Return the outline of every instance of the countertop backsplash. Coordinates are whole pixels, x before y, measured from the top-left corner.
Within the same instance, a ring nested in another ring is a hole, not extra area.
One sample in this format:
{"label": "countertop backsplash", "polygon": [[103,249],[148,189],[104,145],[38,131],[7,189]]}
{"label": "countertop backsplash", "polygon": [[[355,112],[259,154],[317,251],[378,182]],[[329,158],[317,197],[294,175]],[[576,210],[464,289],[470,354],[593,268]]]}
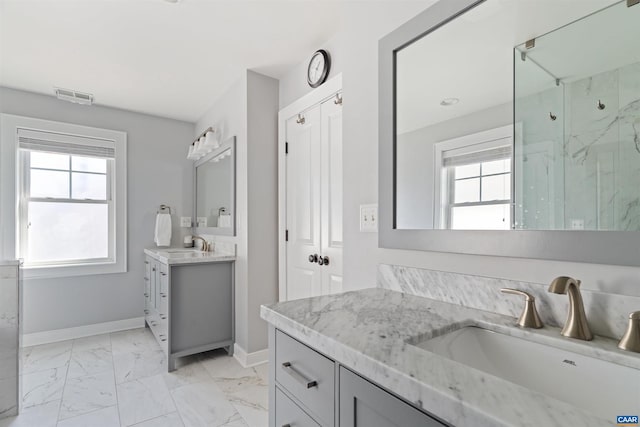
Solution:
{"label": "countertop backsplash", "polygon": [[[378,268],[377,287],[401,292],[496,313],[518,317],[524,306],[523,298],[500,293],[500,288],[515,288],[531,293],[536,299],[536,307],[544,324],[561,327],[567,318],[569,302],[568,296],[552,294],[547,291],[549,285],[495,278],[393,265],[380,264]],[[629,312],[640,310],[640,297],[598,292],[582,289],[581,292],[589,325],[593,333],[602,336],[618,339],[623,335],[627,327]]]}

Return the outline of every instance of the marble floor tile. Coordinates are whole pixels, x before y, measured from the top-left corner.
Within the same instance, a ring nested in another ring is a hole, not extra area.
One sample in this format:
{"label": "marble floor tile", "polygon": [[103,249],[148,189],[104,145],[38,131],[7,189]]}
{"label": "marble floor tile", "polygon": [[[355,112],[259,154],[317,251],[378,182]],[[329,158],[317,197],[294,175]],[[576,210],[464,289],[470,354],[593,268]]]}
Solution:
{"label": "marble floor tile", "polygon": [[56,427],[58,417],[58,413],[60,405],[60,399],[43,404],[22,409],[19,415],[15,417],[11,417],[0,420],[0,427]]}
{"label": "marble floor tile", "polygon": [[267,363],[263,363],[254,367],[253,368],[260,377],[265,383],[268,383],[269,371],[269,364]]}
{"label": "marble floor tile", "polygon": [[22,353],[23,364],[29,363],[31,371],[23,374],[23,410],[19,416],[0,420],[0,427],[108,427],[112,426],[159,427],[209,426],[240,427],[266,427],[268,423],[267,407],[268,393],[267,387],[268,365],[264,364],[253,368],[244,368],[223,350],[214,351],[178,359],[176,365],[177,370],[171,373],[166,372],[165,357],[150,331],[142,328],[134,330],[83,338],[65,342],[25,348]]}
{"label": "marble floor tile", "polygon": [[112,333],[110,337],[112,350],[114,354],[136,352],[140,352],[148,350],[156,350],[160,348],[150,330],[146,328],[141,328],[130,330]]}
{"label": "marble floor tile", "polygon": [[38,405],[56,400],[61,400],[66,377],[67,367],[65,366],[60,368],[55,368],[23,375],[22,378],[23,407],[28,407]]}
{"label": "marble floor tile", "polygon": [[69,362],[71,355],[72,345],[72,341],[66,341],[55,343],[36,346],[31,348],[22,366],[22,373],[25,374],[56,368],[65,367]]}
{"label": "marble floor tile", "polygon": [[127,382],[117,385],[118,401],[121,422],[123,426],[128,426],[162,416],[177,411],[170,393],[161,375],[157,375]]}
{"label": "marble floor tile", "polygon": [[171,390],[186,385],[205,381],[209,381],[213,379],[202,364],[201,364],[196,356],[189,356],[181,359],[179,363],[176,364],[177,369],[172,372],[164,372],[163,377],[167,386]]}
{"label": "marble floor tile", "polygon": [[135,425],[134,427],[184,427],[182,420],[178,412],[173,413],[169,414],[146,421]]}
{"label": "marble floor tile", "polygon": [[172,396],[184,423],[185,427],[203,427],[226,426],[233,422],[237,422],[242,419],[238,412],[231,403],[227,401],[223,393],[214,381],[209,381],[180,387],[171,391]]}
{"label": "marble floor tile", "polygon": [[113,371],[114,368],[113,363],[112,354],[109,348],[100,347],[82,350],[76,350],[74,346],[70,360],[67,378],[76,378],[85,376],[98,374],[104,372]]}
{"label": "marble floor tile", "polygon": [[167,372],[166,357],[163,351],[159,349],[146,349],[148,350],[124,353],[113,353],[113,360],[116,382],[118,384],[147,377],[158,375]]}
{"label": "marble floor tile", "polygon": [[65,385],[59,417],[60,420],[84,414],[109,407],[117,404],[116,391],[114,376],[112,371],[108,371],[103,373],[95,375],[76,378],[68,379]]}
{"label": "marble floor tile", "polygon": [[224,393],[227,400],[229,400],[247,423],[250,427],[258,427],[268,425],[268,385],[256,372],[255,376],[233,379],[220,379],[214,380]]}
{"label": "marble floor tile", "polygon": [[95,349],[100,348],[105,348],[111,350],[111,334],[102,334],[73,340],[72,351],[82,351]]}
{"label": "marble floor tile", "polygon": [[201,362],[205,368],[214,379],[227,379],[248,377],[257,375],[256,371],[252,368],[245,368],[240,365],[239,362],[232,357],[227,355],[226,351],[206,352],[201,359]]}
{"label": "marble floor tile", "polygon": [[57,427],[121,427],[119,416],[118,409],[116,405],[98,410],[82,415],[60,421],[57,425]]}

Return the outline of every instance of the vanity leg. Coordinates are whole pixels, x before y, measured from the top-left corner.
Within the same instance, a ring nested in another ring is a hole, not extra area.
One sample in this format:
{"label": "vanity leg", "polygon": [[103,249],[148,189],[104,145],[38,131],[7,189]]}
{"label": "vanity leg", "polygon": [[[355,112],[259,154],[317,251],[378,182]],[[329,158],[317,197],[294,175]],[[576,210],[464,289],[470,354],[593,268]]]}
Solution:
{"label": "vanity leg", "polygon": [[175,357],[173,356],[168,356],[168,364],[167,362],[168,368],[168,372],[172,372],[175,371]]}
{"label": "vanity leg", "polygon": [[227,346],[226,351],[227,349],[228,354],[230,357],[233,356],[234,352],[234,347],[232,343],[231,345]]}

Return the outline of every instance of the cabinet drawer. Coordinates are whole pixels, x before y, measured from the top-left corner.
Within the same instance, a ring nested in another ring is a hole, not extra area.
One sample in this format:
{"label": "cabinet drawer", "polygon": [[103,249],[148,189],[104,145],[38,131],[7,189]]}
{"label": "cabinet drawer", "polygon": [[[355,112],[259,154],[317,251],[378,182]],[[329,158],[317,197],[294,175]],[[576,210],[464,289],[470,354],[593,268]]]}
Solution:
{"label": "cabinet drawer", "polygon": [[275,418],[277,427],[281,426],[312,427],[321,427],[312,418],[301,409],[277,387],[275,389]]}
{"label": "cabinet drawer", "polygon": [[278,330],[276,330],[276,355],[275,359],[276,367],[275,377],[277,382],[305,405],[311,411],[314,418],[319,419],[323,425],[334,425],[334,387],[335,383],[334,362]]}

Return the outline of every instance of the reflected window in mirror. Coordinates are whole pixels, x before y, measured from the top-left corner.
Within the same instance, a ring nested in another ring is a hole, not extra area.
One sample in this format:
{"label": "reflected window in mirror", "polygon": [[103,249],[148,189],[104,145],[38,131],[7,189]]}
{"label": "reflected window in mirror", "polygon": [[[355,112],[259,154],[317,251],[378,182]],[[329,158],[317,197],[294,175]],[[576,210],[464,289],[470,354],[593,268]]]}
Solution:
{"label": "reflected window in mirror", "polygon": [[437,143],[434,145],[435,149],[434,179],[436,187],[435,201],[440,201],[436,211],[435,223],[442,229],[465,230],[507,230],[512,228],[511,213],[512,198],[511,193],[511,180],[512,126],[506,127]]}

